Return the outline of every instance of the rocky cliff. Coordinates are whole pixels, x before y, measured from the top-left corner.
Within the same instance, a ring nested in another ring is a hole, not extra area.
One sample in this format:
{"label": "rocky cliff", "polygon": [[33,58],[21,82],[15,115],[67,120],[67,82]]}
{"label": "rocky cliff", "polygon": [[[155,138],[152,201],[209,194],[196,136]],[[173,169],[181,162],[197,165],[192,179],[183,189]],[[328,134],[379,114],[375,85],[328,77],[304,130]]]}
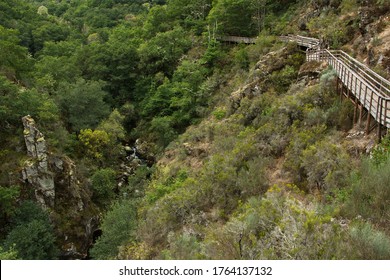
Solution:
{"label": "rocky cliff", "polygon": [[88,249],[92,242],[94,232],[97,228],[98,224],[98,210],[91,200],[91,192],[77,175],[77,169],[75,163],[69,158],[65,156],[52,154],[48,152],[48,147],[44,136],[38,129],[34,119],[30,116],[26,116],[22,118],[24,129],[24,136],[28,158],[25,162],[22,171],[22,177],[26,184],[34,190],[35,197],[39,204],[50,213],[51,217],[56,229],[59,244],[61,245],[63,258],[83,258],[87,256]]}

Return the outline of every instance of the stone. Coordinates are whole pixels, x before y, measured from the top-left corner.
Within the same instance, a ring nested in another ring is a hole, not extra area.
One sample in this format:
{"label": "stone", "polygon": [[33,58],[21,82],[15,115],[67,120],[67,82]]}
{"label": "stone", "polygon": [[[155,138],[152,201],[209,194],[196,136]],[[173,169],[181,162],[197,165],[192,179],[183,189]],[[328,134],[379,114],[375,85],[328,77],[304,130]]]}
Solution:
{"label": "stone", "polygon": [[40,204],[42,208],[50,210],[52,222],[57,229],[57,234],[58,242],[62,250],[61,254],[61,258],[78,259],[85,258],[93,240],[93,231],[98,228],[99,220],[99,211],[90,199],[92,195],[87,187],[87,183],[77,176],[77,172],[76,164],[69,158],[65,156],[49,154],[48,148],[44,135],[39,131],[34,120],[31,116],[26,116],[22,118],[24,129],[23,134],[24,136],[28,158],[24,163],[21,176],[28,186],[33,188],[36,200]]}
{"label": "stone", "polygon": [[54,207],[55,197],[55,187],[53,174],[49,171],[48,164],[48,155],[46,142],[44,136],[37,128],[34,119],[29,115],[22,118],[22,120],[24,127],[24,137],[27,150],[27,154],[30,158],[25,163],[22,172],[22,176],[23,180],[29,183],[34,189],[35,195],[37,200],[41,205],[45,209]]}

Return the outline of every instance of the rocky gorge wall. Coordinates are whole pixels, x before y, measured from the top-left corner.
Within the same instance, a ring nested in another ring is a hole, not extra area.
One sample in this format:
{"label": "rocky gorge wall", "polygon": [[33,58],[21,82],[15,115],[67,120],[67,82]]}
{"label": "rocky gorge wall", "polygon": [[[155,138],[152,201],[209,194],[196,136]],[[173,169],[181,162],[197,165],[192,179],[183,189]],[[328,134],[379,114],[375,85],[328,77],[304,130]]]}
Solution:
{"label": "rocky gorge wall", "polygon": [[86,257],[90,246],[93,240],[93,233],[97,229],[99,221],[98,209],[91,200],[92,195],[88,188],[83,184],[77,176],[77,168],[74,162],[69,158],[65,156],[50,153],[44,136],[38,129],[35,120],[29,115],[22,118],[24,129],[24,137],[28,159],[24,162],[21,174],[23,180],[27,186],[33,190],[36,201],[40,204],[42,208],[48,211],[55,228],[58,242],[62,252],[60,257],[73,259]]}

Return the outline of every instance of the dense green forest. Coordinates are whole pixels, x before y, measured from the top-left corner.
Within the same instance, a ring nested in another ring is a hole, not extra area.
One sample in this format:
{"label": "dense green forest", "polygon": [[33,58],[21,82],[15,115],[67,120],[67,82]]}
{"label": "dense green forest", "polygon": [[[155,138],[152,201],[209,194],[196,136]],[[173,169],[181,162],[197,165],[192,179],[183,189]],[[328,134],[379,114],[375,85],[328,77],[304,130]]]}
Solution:
{"label": "dense green forest", "polygon": [[[341,49],[365,63],[385,78],[390,78],[390,0],[29,0],[0,0],[0,259],[390,259],[390,136],[377,143],[375,132],[365,136],[363,124],[353,124],[353,104],[336,94],[336,72],[323,63],[305,61],[305,53],[294,43],[282,43],[278,35],[297,34],[319,38],[333,49]],[[257,38],[255,44],[230,44],[219,40],[228,35]]]}

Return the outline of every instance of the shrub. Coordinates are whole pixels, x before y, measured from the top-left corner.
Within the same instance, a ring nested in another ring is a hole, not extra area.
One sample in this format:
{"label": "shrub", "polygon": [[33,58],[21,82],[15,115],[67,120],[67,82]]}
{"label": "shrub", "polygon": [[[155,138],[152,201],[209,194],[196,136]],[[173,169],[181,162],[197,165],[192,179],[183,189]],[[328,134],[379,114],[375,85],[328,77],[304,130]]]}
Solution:
{"label": "shrub", "polygon": [[5,215],[6,217],[10,215],[15,211],[16,207],[16,199],[20,194],[20,190],[19,186],[12,186],[7,188],[5,187],[0,186],[0,203],[1,201],[0,208],[0,215],[3,216]]}
{"label": "shrub", "polygon": [[90,251],[91,257],[98,260],[105,259],[112,259],[116,258],[120,250],[120,247],[135,240],[135,233],[137,226],[137,216],[136,203],[129,200],[122,200],[124,201],[117,202],[112,206],[111,210],[106,213],[103,219],[101,227],[102,233]]}
{"label": "shrub", "polygon": [[384,233],[380,231],[374,229],[372,225],[368,223],[359,223],[350,228],[350,232],[351,242],[352,248],[349,249],[352,257],[359,259],[384,260],[388,260],[390,257],[390,238]]}
{"label": "shrub", "polygon": [[86,155],[91,158],[96,160],[102,160],[103,156],[110,150],[110,138],[109,134],[105,131],[96,129],[96,130],[89,129],[81,130],[78,136],[80,142],[86,149]]}
{"label": "shrub", "polygon": [[22,259],[33,260],[57,259],[59,251],[55,243],[56,242],[53,228],[49,220],[48,214],[44,211],[35,203],[31,201],[24,201],[17,210],[12,217],[12,222],[16,225],[8,234],[4,242],[4,246],[6,250],[15,251],[17,252],[17,257]]}
{"label": "shrub", "polygon": [[0,245],[0,260],[16,260],[17,258],[17,252],[12,248],[8,250],[4,250]]}
{"label": "shrub", "polygon": [[113,169],[107,168],[105,169],[100,169],[94,172],[94,173],[91,178],[92,184],[93,193],[98,202],[102,203],[104,205],[108,204],[110,201],[114,196],[114,189],[116,185],[116,181],[115,179],[116,173]]}
{"label": "shrub", "polygon": [[202,251],[203,251],[202,245],[195,236],[185,233],[178,235],[172,234],[168,237],[169,245],[169,249],[163,251],[161,257],[163,259],[185,260],[189,260],[204,259],[205,257]]}
{"label": "shrub", "polygon": [[14,247],[17,252],[18,257],[22,259],[29,260],[41,260],[56,259],[58,255],[58,250],[55,244],[55,238],[52,226],[47,222],[40,220],[34,220],[26,224],[22,224],[14,228],[8,235],[4,243],[6,248],[9,249]]}
{"label": "shrub", "polygon": [[261,198],[256,197],[251,198],[237,210],[230,220],[224,226],[216,225],[208,230],[205,239],[205,251],[208,258],[215,259],[329,259],[340,256],[344,248],[344,234],[337,222],[332,220],[330,215],[317,213],[315,203],[308,204],[301,200],[301,193],[293,184],[285,187],[273,187]]}
{"label": "shrub", "polygon": [[226,111],[223,109],[216,109],[213,113],[214,117],[218,120],[222,120],[226,115]]}
{"label": "shrub", "polygon": [[374,223],[382,226],[386,229],[388,229],[388,218],[390,215],[390,210],[387,203],[390,201],[390,174],[388,171],[390,167],[390,159],[387,159],[385,162],[378,166],[373,163],[368,161],[364,161],[360,170],[359,178],[352,184],[351,194],[343,210],[351,217],[355,217],[360,214],[363,218],[370,219]]}
{"label": "shrub", "polygon": [[302,166],[304,169],[307,176],[307,180],[309,189],[317,188],[323,191],[328,191],[334,188],[341,188],[346,186],[349,177],[350,161],[345,151],[339,146],[330,143],[330,140],[323,140],[325,141],[318,142],[304,150],[302,154]]}

